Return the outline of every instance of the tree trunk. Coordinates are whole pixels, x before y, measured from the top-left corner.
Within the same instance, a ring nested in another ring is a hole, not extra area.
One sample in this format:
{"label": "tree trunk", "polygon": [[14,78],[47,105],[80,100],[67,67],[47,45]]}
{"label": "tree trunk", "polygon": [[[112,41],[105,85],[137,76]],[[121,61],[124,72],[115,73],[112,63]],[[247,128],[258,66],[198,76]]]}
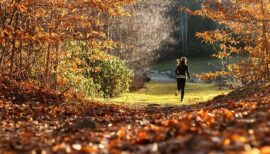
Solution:
{"label": "tree trunk", "polygon": [[[183,54],[187,56],[188,54],[188,16],[190,16],[186,13],[182,11],[181,10],[180,16],[181,32],[182,49]],[[182,0],[182,5],[187,6],[188,6],[188,2],[185,0],[183,2]]]}
{"label": "tree trunk", "polygon": [[[268,42],[267,27],[267,22],[263,20],[263,24],[262,29],[263,33],[264,43],[265,56],[263,57],[264,59],[265,65],[264,63],[266,71],[265,73],[265,77],[267,81],[268,80],[270,79],[269,72],[269,59],[268,61],[269,55],[269,47]],[[259,1],[261,2],[261,10],[264,15],[265,15],[265,10],[263,0]]]}
{"label": "tree trunk", "polygon": [[51,46],[52,45],[48,44],[47,54],[46,61],[45,71],[44,78],[44,85],[46,86],[50,85],[48,83],[49,77],[49,73],[50,59],[51,50]]}

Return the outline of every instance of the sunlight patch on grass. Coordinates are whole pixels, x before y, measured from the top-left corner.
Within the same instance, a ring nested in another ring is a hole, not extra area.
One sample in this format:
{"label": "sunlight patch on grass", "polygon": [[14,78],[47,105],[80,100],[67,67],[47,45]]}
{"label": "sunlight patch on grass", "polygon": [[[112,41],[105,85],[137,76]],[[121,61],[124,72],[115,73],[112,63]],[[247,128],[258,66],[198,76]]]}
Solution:
{"label": "sunlight patch on grass", "polygon": [[[107,100],[101,100],[103,101],[107,101],[114,102],[118,104],[129,105],[145,105],[150,104],[171,105],[179,105],[180,103],[180,96],[175,96],[176,87],[176,83],[151,82],[146,84],[145,88],[142,89],[136,92],[130,93],[125,93],[120,96],[120,97]],[[227,94],[230,90],[218,90],[218,89],[215,85],[211,84],[210,84],[209,84],[187,83],[186,89],[185,100],[183,104],[184,105],[188,105],[209,100],[219,95],[223,94]]]}

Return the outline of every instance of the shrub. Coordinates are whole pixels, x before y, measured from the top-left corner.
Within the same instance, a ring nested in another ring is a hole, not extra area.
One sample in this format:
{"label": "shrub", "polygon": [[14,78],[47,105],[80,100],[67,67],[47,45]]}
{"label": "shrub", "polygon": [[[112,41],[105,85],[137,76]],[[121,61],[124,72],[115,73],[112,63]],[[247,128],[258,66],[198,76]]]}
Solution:
{"label": "shrub", "polygon": [[129,69],[124,61],[116,57],[108,55],[104,53],[101,53],[101,56],[105,56],[108,58],[107,59],[95,57],[90,59],[88,63],[89,67],[92,68],[91,73],[87,76],[94,79],[94,83],[101,86],[100,87],[99,92],[105,97],[113,97],[117,96],[122,93],[128,91],[131,83],[132,81],[133,74],[132,70]]}
{"label": "shrub", "polygon": [[62,89],[66,89],[70,87],[81,94],[86,95],[92,97],[113,97],[117,96],[123,92],[128,91],[130,86],[133,75],[133,72],[129,69],[124,61],[119,58],[106,53],[99,50],[93,50],[89,49],[85,43],[79,42],[70,42],[66,44],[66,48],[72,51],[72,53],[65,56],[65,61],[61,61],[59,72],[62,78],[58,79],[58,83],[62,83]]}
{"label": "shrub", "polygon": [[[85,77],[84,75],[80,74],[76,74],[73,72],[66,72],[64,78],[65,76],[65,88],[72,87],[73,91],[76,91],[74,92],[79,93],[85,95],[89,97],[98,97],[102,95],[99,93],[100,85],[94,83],[93,78],[89,77]],[[62,90],[66,90],[64,89],[62,88]]]}

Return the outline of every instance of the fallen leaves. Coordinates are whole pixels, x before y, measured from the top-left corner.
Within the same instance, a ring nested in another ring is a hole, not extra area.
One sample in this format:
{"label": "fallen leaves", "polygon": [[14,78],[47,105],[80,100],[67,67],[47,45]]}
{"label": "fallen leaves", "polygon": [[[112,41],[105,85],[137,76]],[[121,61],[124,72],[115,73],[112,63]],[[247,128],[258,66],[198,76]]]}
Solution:
{"label": "fallen leaves", "polygon": [[51,103],[51,102],[55,103],[59,103],[64,101],[64,97],[56,91],[41,87],[29,82],[18,82],[14,80],[11,80],[5,77],[1,78],[0,79],[0,93],[2,97],[8,100],[15,102],[23,103],[24,102],[38,102],[45,103],[43,102]]}
{"label": "fallen leaves", "polygon": [[[219,97],[211,101],[191,106],[151,107],[151,113],[148,108],[134,109],[116,105],[111,105],[89,102],[80,104],[80,106],[66,102],[50,103],[51,99],[47,99],[47,93],[45,90],[45,102],[41,103],[36,102],[32,99],[21,102],[16,101],[5,98],[0,99],[0,153],[90,153],[191,153],[200,151],[202,153],[261,153],[265,154],[270,153],[270,123],[268,122],[270,118],[270,101],[267,101],[270,96],[270,90],[257,91],[256,98],[252,93],[243,97],[234,100],[224,97]],[[24,96],[24,98],[28,98],[41,94],[31,88],[27,92],[15,86],[21,86],[16,83],[13,89],[20,89],[18,93],[30,96]]]}

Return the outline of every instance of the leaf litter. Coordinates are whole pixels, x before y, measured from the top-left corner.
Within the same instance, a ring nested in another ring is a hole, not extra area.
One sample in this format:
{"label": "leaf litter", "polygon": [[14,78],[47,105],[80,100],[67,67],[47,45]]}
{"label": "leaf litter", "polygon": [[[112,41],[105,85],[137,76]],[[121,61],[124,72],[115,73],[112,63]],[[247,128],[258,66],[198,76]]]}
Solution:
{"label": "leaf litter", "polygon": [[249,93],[238,97],[237,95],[220,96],[210,101],[189,106],[150,106],[143,108],[129,108],[124,106],[87,101],[87,100],[75,102],[55,91],[40,87],[29,83],[10,81],[3,78],[0,82],[0,93],[1,97],[0,102],[0,153],[40,153],[44,154],[49,153],[70,153],[75,154],[86,153],[169,153],[236,153],[245,154],[249,153],[256,154],[270,154],[270,86],[263,86],[255,92]]}

